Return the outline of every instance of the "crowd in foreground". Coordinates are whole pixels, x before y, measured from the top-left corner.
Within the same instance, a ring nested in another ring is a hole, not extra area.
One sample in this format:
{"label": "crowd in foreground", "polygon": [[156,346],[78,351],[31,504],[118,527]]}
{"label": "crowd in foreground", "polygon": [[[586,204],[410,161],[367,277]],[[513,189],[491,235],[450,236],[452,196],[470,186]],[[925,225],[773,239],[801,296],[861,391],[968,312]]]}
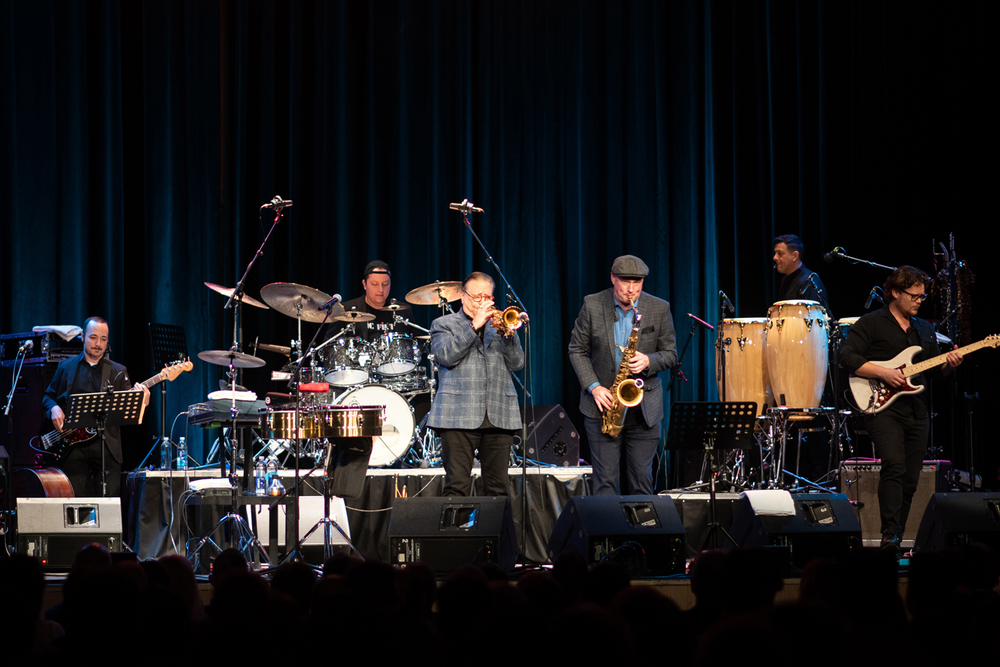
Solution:
{"label": "crowd in foreground", "polygon": [[495,565],[463,566],[441,583],[425,564],[397,567],[341,555],[331,558],[320,573],[302,563],[283,564],[268,579],[250,571],[240,552],[226,549],[213,562],[211,603],[202,605],[191,564],[178,555],[145,562],[113,561],[100,544],[82,548],[64,585],[62,603],[43,610],[44,575],[38,560],[21,555],[0,559],[3,650],[8,659],[38,658],[44,663],[85,656],[123,664],[178,664],[183,660],[275,659],[283,662],[317,658],[332,662],[376,661],[409,665],[438,664],[506,665],[556,663],[565,664],[730,665],[774,659],[840,667],[858,659],[864,664],[938,664],[997,657],[996,627],[1000,627],[999,561],[996,553],[981,544],[915,555],[910,566],[905,599],[900,596],[896,558],[878,550],[863,550],[843,559],[814,560],[803,569],[797,601],[774,604],[784,583],[780,567],[766,549],[706,550],[691,565],[691,588],[697,604],[684,611],[654,586],[633,582],[623,567],[612,562],[589,567],[580,555],[566,552],[552,568],[524,572],[513,581]]}

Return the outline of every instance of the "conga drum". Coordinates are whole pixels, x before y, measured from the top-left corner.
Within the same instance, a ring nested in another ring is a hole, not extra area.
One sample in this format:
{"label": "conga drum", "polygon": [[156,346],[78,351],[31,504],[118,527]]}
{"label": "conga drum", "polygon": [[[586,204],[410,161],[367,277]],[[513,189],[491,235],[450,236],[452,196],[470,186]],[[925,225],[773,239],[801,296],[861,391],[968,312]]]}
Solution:
{"label": "conga drum", "polygon": [[[766,366],[763,355],[764,347],[764,333],[767,322],[767,318],[728,318],[721,321],[720,328],[722,341],[729,339],[729,344],[716,351],[716,375],[720,400],[745,402],[752,401],[756,403],[758,416],[774,404]],[[722,354],[725,354],[725,385],[723,381]]]}
{"label": "conga drum", "polygon": [[773,396],[778,405],[799,408],[813,408],[820,407],[828,370],[829,354],[828,316],[824,307],[817,302],[805,300],[778,301],[770,307],[764,334],[765,342],[764,356]]}

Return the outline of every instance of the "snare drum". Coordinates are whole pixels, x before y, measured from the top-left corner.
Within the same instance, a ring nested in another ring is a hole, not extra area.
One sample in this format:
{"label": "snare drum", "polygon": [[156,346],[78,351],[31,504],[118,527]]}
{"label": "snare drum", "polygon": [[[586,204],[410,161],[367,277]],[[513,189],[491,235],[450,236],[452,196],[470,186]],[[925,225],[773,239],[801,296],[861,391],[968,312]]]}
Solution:
{"label": "snare drum", "polygon": [[413,413],[409,403],[398,393],[380,385],[369,385],[346,392],[336,402],[341,406],[359,407],[376,405],[384,407],[384,418],[381,435],[374,438],[372,450],[369,462],[370,467],[386,466],[395,462],[407,452],[411,444],[415,428]]}
{"label": "snare drum", "polygon": [[369,378],[368,368],[371,362],[372,354],[372,345],[359,337],[339,338],[328,348],[325,363],[326,370],[325,379],[331,385],[344,387],[364,384]]}
{"label": "snare drum", "polygon": [[395,332],[389,332],[382,335],[375,343],[375,366],[377,371],[384,376],[397,376],[412,372],[420,362],[422,358],[419,343],[411,335]]}
{"label": "snare drum", "polygon": [[805,300],[778,301],[770,307],[764,334],[765,342],[764,356],[774,399],[779,405],[797,408],[816,408],[820,406],[827,375],[829,358],[828,316],[824,307],[817,302]]}
{"label": "snare drum", "polygon": [[[767,370],[763,355],[766,318],[724,318],[720,327],[722,339],[730,339],[729,344],[725,346],[725,401],[754,401],[757,405],[757,414],[761,414],[774,403]],[[721,399],[724,390],[721,357],[722,351],[716,350],[716,371],[718,390]]]}
{"label": "snare drum", "polygon": [[428,385],[427,376],[427,369],[422,366],[418,366],[411,372],[403,375],[393,376],[388,376],[384,378],[380,378],[379,382],[396,392],[403,393],[427,390]]}

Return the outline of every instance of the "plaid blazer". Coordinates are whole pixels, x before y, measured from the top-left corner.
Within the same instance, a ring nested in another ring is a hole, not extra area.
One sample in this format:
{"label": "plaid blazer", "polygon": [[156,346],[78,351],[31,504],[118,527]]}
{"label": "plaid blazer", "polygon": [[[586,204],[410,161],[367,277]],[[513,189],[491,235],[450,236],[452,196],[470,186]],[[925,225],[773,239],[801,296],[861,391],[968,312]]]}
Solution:
{"label": "plaid blazer", "polygon": [[[600,418],[601,414],[587,388],[595,381],[610,389],[618,370],[615,360],[614,326],[616,317],[613,287],[599,293],[586,296],[572,332],[568,350],[570,361],[581,384],[580,410],[587,417]],[[663,407],[659,372],[676,364],[676,340],[669,303],[643,291],[637,304],[641,318],[641,326],[637,349],[649,356],[650,366],[638,376],[644,380],[644,396],[641,406],[646,423],[651,427],[663,420]]]}
{"label": "plaid blazer", "polygon": [[482,339],[471,327],[471,318],[461,311],[434,319],[431,328],[431,348],[439,368],[437,393],[428,416],[428,426],[436,428],[478,429],[487,414],[493,427],[514,430],[521,429],[521,419],[515,388],[510,372],[521,369],[524,364],[524,353],[518,334],[507,338],[500,336],[492,326],[486,325]]}

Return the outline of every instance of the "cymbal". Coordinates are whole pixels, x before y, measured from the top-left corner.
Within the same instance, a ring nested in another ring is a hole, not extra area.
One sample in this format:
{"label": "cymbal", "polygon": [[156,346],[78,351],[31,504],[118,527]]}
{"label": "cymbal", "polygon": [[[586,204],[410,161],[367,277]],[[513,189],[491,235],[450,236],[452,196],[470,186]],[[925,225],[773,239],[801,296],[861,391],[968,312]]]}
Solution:
{"label": "cymbal", "polygon": [[256,348],[263,350],[277,353],[282,354],[289,356],[291,352],[291,347],[287,346],[276,345],[268,344],[258,344]]}
{"label": "cymbal", "polygon": [[375,314],[354,310],[350,311],[345,311],[338,315],[330,319],[342,322],[367,322],[375,320],[376,318]]}
{"label": "cymbal", "polygon": [[[226,297],[231,297],[235,289],[226,287],[208,282],[203,283],[212,290]],[[244,304],[253,306],[264,309],[269,309],[269,307],[265,304],[244,293],[242,301]]]}
{"label": "cymbal", "polygon": [[257,368],[265,366],[265,361],[252,355],[228,350],[209,350],[198,353],[198,358],[204,361],[215,365],[226,366],[231,365],[236,368]]}
{"label": "cymbal", "polygon": [[442,282],[438,281],[433,283],[416,288],[407,293],[405,300],[410,303],[417,305],[438,305],[439,301],[439,295],[449,302],[455,301],[461,298],[461,287],[462,283],[459,281],[452,281]]}
{"label": "cymbal", "polygon": [[333,320],[338,315],[343,313],[343,307],[339,304],[335,304],[332,308],[330,317],[326,319],[326,311],[319,309],[323,304],[330,300],[330,295],[310,287],[293,283],[278,282],[264,286],[261,290],[261,296],[266,303],[279,312],[293,318],[300,318],[304,321],[318,323],[322,323],[324,319]]}
{"label": "cymbal", "polygon": [[408,307],[399,303],[393,298],[388,304],[377,310],[384,311],[389,311],[394,312],[402,309]]}

